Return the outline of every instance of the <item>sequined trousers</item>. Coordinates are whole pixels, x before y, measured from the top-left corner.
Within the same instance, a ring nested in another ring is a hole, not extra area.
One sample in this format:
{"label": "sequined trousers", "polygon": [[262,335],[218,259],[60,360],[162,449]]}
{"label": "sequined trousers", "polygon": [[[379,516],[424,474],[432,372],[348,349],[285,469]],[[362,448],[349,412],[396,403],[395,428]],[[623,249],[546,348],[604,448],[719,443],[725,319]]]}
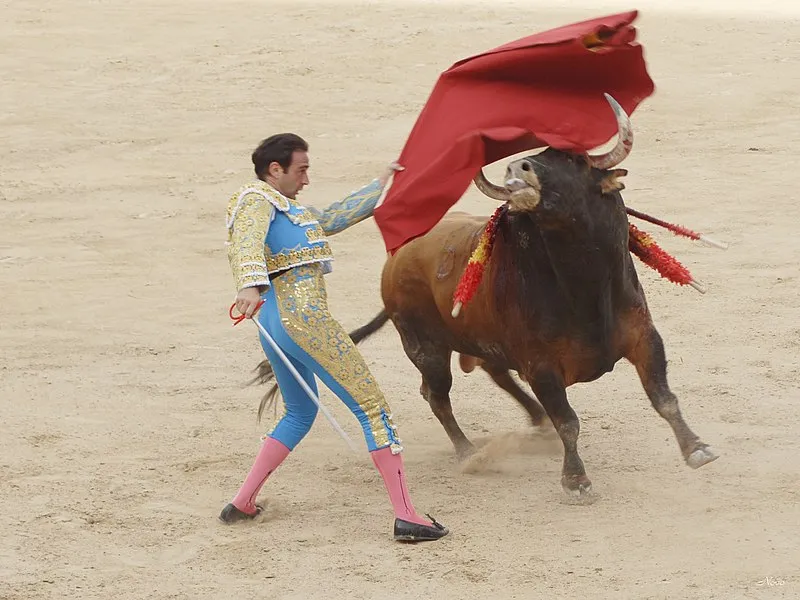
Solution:
{"label": "sequined trousers", "polygon": [[[264,303],[256,316],[308,385],[319,396],[315,376],[321,380],[354,414],[362,427],[368,449],[372,451],[391,446],[393,453],[400,453],[402,449],[387,401],[360,353],[340,323],[331,316],[328,309],[326,289],[321,264],[312,264],[296,267],[277,277],[262,295]],[[268,435],[293,450],[309,431],[318,412],[316,405],[262,335],[258,333],[262,347],[272,367],[283,398],[284,414]]]}

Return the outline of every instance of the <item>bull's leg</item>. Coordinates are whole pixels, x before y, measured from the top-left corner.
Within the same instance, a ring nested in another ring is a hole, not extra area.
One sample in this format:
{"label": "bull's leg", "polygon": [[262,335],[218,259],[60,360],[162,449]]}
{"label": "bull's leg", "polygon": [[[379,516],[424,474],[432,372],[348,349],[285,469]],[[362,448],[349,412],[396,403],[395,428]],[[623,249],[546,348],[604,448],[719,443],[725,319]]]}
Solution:
{"label": "bull's leg", "polygon": [[452,374],[450,368],[450,352],[445,355],[438,355],[434,358],[428,357],[424,359],[423,364],[417,365],[423,375],[423,387],[427,393],[426,399],[431,407],[433,413],[441,423],[453,445],[459,460],[463,460],[475,452],[475,448],[461,429],[454,416],[449,393],[452,386]]}
{"label": "bull's leg", "polygon": [[696,469],[717,459],[718,455],[693,432],[685,421],[681,413],[677,398],[669,388],[667,380],[667,364],[662,337],[651,325],[627,358],[636,368],[644,389],[654,408],[671,426],[685,461],[691,467]]}
{"label": "bull's leg", "polygon": [[528,394],[516,383],[507,369],[483,363],[481,366],[485,372],[489,375],[498,386],[509,394],[527,411],[531,418],[533,425],[538,426],[543,425],[547,416],[546,412],[539,402]]}
{"label": "bull's leg", "polygon": [[424,330],[415,327],[408,322],[396,321],[395,325],[400,334],[404,349],[407,355],[420,372],[423,379],[420,392],[429,404],[433,413],[442,425],[453,445],[459,461],[475,452],[475,448],[460,428],[453,414],[449,393],[452,386],[452,373],[450,363],[452,351],[441,344],[422,336]]}
{"label": "bull's leg", "polygon": [[591,491],[591,483],[585,472],[584,466],[577,450],[577,443],[580,430],[580,424],[576,414],[568,402],[565,385],[561,377],[555,372],[548,370],[539,370],[532,377],[527,378],[536,396],[541,403],[559,435],[564,447],[564,457],[561,482],[563,489],[569,493],[577,492],[584,494]]}

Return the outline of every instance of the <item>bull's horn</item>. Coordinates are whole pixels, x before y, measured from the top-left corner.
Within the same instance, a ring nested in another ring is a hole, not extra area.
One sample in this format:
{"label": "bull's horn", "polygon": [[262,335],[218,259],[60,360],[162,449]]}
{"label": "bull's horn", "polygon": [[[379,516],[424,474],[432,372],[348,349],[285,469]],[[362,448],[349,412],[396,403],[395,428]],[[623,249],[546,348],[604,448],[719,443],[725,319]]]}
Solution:
{"label": "bull's horn", "polygon": [[509,202],[511,195],[510,191],[503,187],[491,183],[486,177],[482,168],[474,178],[474,182],[476,186],[482,193],[491,198],[503,202]]}
{"label": "bull's horn", "polygon": [[609,103],[614,111],[617,120],[618,128],[618,141],[614,148],[607,153],[597,156],[588,156],[590,166],[600,169],[609,169],[619,164],[628,156],[631,151],[633,142],[633,135],[632,126],[629,117],[619,103],[612,97],[608,94],[603,94]]}

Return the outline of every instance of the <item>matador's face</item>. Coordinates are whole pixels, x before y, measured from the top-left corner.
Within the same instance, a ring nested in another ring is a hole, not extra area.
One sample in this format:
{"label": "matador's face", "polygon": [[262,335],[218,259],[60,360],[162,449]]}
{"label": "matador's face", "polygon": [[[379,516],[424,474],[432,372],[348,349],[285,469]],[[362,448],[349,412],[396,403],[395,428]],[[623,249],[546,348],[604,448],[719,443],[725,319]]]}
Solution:
{"label": "matador's face", "polygon": [[295,151],[292,156],[292,161],[287,170],[283,171],[279,164],[275,163],[270,166],[269,173],[271,181],[270,182],[280,193],[289,198],[295,199],[297,194],[309,183],[308,173],[309,165],[309,158],[307,152],[299,151]]}

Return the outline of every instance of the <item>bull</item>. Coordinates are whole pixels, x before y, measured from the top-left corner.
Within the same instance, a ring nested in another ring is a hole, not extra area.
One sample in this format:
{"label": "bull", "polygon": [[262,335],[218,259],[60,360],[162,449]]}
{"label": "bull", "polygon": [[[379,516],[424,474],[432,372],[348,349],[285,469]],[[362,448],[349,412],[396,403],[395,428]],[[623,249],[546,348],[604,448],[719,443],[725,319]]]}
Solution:
{"label": "bull", "polygon": [[[509,163],[502,186],[491,183],[480,169],[473,182],[484,195],[508,205],[497,223],[495,243],[482,280],[470,302],[454,317],[453,300],[458,281],[488,222],[487,218],[451,212],[425,235],[409,242],[386,259],[381,278],[382,311],[370,322],[350,334],[357,344],[391,321],[401,337],[404,352],[422,376],[420,392],[443,427],[460,459],[476,450],[457,423],[451,406],[451,356],[457,352],[462,370],[468,372],[480,367],[527,411],[534,426],[554,426],[564,446],[561,485],[567,493],[588,493],[592,487],[578,450],[579,420],[568,400],[566,389],[575,384],[597,380],[624,358],[632,364],[655,411],[670,425],[685,463],[696,470],[719,456],[691,430],[681,413],[678,400],[668,385],[665,346],[652,318],[629,249],[629,224],[621,191],[626,170],[616,168],[631,151],[633,135],[629,117],[613,98],[607,96],[619,126],[616,146],[604,155],[576,154],[551,148]],[[259,365],[256,380],[265,383],[273,376],[266,360]],[[512,379],[512,371],[529,385],[535,397],[528,394]],[[263,399],[260,411],[278,389],[274,386]]]}

